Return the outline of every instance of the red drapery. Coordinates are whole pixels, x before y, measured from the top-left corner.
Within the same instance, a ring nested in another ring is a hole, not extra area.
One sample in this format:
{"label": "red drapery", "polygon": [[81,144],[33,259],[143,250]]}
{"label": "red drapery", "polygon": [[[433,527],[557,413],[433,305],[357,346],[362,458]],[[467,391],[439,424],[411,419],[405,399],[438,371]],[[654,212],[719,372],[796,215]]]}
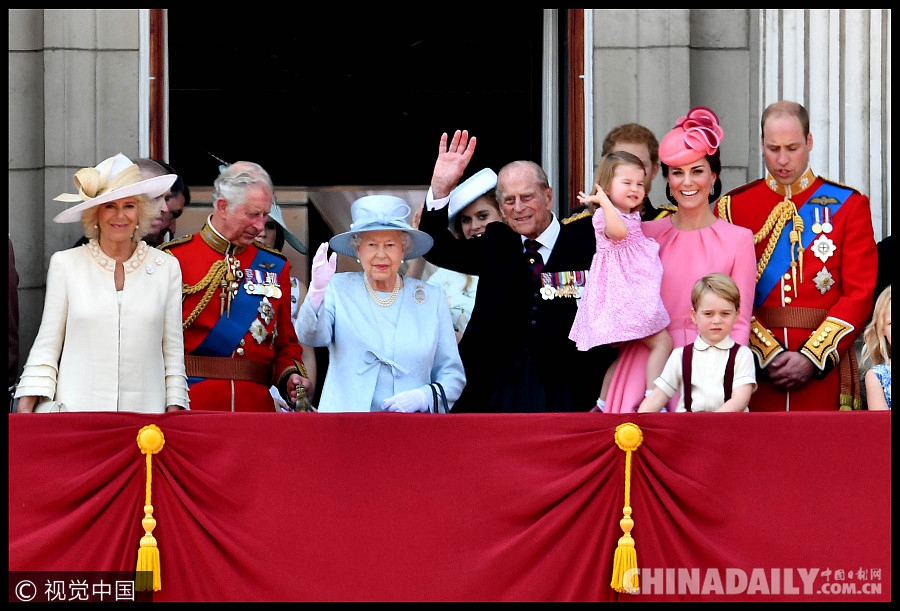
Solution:
{"label": "red drapery", "polygon": [[[464,414],[443,416],[398,414],[231,414],[186,412],[158,415],[100,413],[9,416],[9,571],[134,571],[142,531],[146,462],[136,443],[138,430],[155,423],[165,435],[165,447],[153,457],[152,497],[163,587],[152,596],[157,601],[615,601],[682,600],[891,601],[891,414],[887,413],[683,414]],[[633,421],[643,431],[643,445],[632,455],[631,502],[642,594],[619,594],[609,586],[624,504],[625,454],[613,441],[617,424]],[[818,571],[813,589],[805,591],[800,577]],[[678,571],[695,575],[692,587],[676,580]],[[751,578],[743,587],[737,573]]]}

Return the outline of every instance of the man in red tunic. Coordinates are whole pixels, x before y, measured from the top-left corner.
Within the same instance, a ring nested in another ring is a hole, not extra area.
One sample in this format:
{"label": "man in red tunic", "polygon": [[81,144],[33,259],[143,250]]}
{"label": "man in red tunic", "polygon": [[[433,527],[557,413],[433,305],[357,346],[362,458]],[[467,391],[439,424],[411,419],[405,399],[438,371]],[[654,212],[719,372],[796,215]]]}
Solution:
{"label": "man in red tunic", "polygon": [[189,384],[192,410],[273,412],[274,406],[269,389],[274,383],[290,405],[295,403],[298,384],[310,389],[302,361],[302,349],[291,321],[290,263],[280,252],[254,241],[263,228],[273,200],[274,188],[269,174],[258,164],[241,161],[225,167],[215,181],[212,195],[214,208],[200,232],[167,243],[159,247],[178,258],[182,269],[185,360]]}
{"label": "man in red tunic", "polygon": [[750,344],[758,363],[758,390],[751,399],[749,411],[860,410],[859,376],[853,344],[861,332],[872,307],[877,270],[877,253],[868,197],[850,187],[814,175],[808,163],[813,144],[807,109],[795,102],[779,101],[769,106],[762,115],[762,146],[768,174],[765,179],[756,180],[723,196],[716,205],[716,215],[753,231],[758,265]]}

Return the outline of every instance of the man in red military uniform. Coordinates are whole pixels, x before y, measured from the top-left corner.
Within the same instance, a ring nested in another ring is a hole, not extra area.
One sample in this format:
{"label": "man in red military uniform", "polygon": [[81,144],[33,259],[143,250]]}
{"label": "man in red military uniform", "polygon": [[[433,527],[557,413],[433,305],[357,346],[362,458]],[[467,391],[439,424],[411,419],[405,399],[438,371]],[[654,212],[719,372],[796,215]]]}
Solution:
{"label": "man in red military uniform", "polygon": [[263,228],[273,200],[274,188],[269,174],[258,164],[241,161],[225,167],[215,181],[213,191],[213,211],[200,231],[192,235],[166,243],[160,247],[179,259],[182,270],[185,361],[189,384],[192,410],[273,412],[274,406],[269,388],[274,384],[290,405],[295,403],[299,384],[309,389],[302,360],[302,350],[291,320],[290,262],[280,252],[254,241]]}
{"label": "man in red military uniform", "polygon": [[753,231],[758,265],[750,344],[758,364],[758,389],[751,399],[749,411],[796,411],[861,409],[859,379],[854,344],[871,312],[877,271],[877,253],[868,197],[854,189],[814,175],[808,164],[813,143],[807,110],[796,102],[781,101],[770,105],[761,116],[762,144],[768,175],[724,195],[716,205],[716,215]]}

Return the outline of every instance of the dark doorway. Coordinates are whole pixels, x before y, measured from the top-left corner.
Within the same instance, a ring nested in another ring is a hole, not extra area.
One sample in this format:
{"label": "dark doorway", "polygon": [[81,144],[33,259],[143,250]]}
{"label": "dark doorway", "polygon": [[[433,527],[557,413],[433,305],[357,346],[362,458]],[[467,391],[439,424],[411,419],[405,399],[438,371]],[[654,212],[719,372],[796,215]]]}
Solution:
{"label": "dark doorway", "polygon": [[230,162],[245,159],[259,162],[268,169],[277,184],[311,187],[334,185],[425,185],[430,178],[441,132],[467,128],[479,141],[469,172],[485,167],[497,168],[514,159],[541,160],[541,126],[542,9],[505,10],[493,17],[476,10],[401,9],[358,9],[343,8],[281,11],[267,8],[238,14],[168,8],[169,161],[193,184],[211,185],[219,169],[210,153]]}

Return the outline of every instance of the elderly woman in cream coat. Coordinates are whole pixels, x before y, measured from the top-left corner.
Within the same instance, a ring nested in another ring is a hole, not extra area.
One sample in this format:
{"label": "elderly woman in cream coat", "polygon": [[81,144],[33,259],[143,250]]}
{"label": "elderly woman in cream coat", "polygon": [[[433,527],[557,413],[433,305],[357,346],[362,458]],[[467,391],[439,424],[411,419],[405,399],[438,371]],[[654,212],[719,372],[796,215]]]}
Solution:
{"label": "elderly woman in cream coat", "polygon": [[189,407],[181,318],[181,271],[178,261],[141,240],[159,211],[158,198],[166,193],[177,176],[172,174],[141,180],[140,169],[121,153],[92,168],[83,168],[74,175],[79,195],[62,194],[57,200],[79,203],[56,216],[54,222],[81,222],[89,243],[54,253],[50,261],[42,321],[16,390],[19,412],[44,411],[120,411],[160,413]]}
{"label": "elderly woman in cream coat", "polygon": [[[465,383],[465,374],[459,354],[449,306],[440,287],[400,275],[398,271],[403,260],[422,256],[434,243],[428,235],[411,227],[407,221],[411,208],[403,199],[387,195],[372,195],[357,199],[351,207],[352,229],[331,239],[330,244],[335,253],[328,257],[328,242],[320,246],[313,260],[311,286],[298,314],[296,326],[300,343],[328,347],[330,358],[319,404],[319,412],[443,412],[435,382],[444,389],[449,410],[460,395]],[[337,252],[356,258],[363,271],[335,274]]]}

